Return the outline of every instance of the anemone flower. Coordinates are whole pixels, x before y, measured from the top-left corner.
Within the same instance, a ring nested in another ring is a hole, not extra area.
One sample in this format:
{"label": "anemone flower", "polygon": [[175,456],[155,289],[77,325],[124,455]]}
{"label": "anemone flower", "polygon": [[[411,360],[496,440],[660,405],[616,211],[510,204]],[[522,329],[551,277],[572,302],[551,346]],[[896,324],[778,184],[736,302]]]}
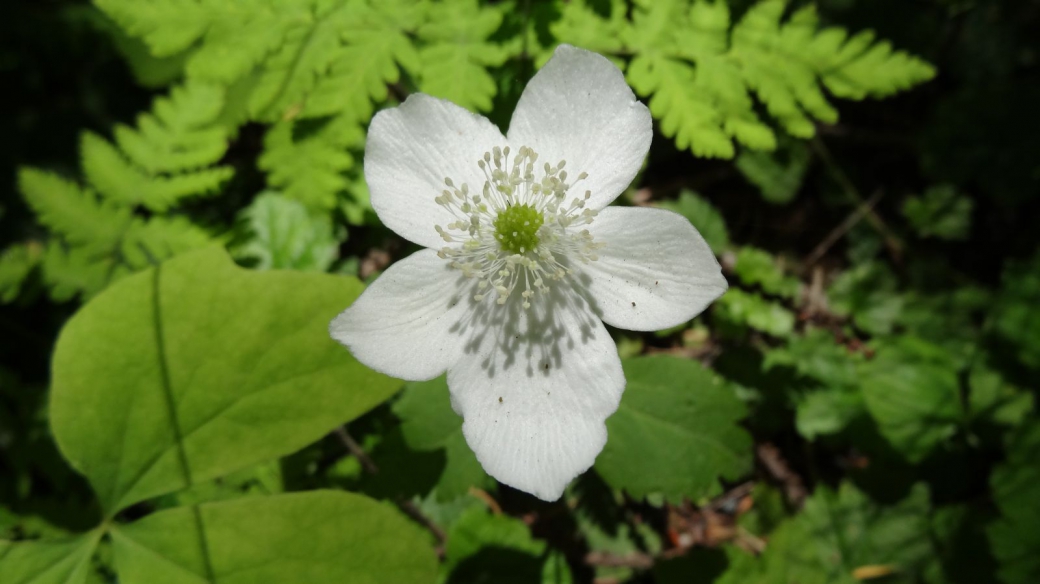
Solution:
{"label": "anemone flower", "polygon": [[705,241],[684,217],[662,209],[607,207],[629,185],[641,167],[651,142],[652,122],[647,108],[637,101],[618,68],[598,54],[563,44],[524,89],[505,136],[488,120],[451,103],[422,94],[411,95],[401,106],[378,112],[370,126],[363,165],[373,208],[384,224],[404,238],[426,248],[390,266],[330,327],[331,336],[348,347],[359,361],[382,373],[407,380],[428,380],[446,372],[452,406],[463,419],[463,434],[487,473],[502,482],[547,500],[558,499],[569,482],[590,467],[607,440],[605,421],[617,408],[626,383],[616,347],[604,324],[642,332],[670,327],[689,321],[728,288],[718,263]]}

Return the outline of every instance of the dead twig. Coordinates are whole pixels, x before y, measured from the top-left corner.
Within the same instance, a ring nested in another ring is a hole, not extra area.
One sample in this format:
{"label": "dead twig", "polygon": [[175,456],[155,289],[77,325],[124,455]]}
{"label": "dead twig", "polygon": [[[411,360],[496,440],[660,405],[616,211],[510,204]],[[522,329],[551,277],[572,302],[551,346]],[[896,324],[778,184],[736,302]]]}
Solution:
{"label": "dead twig", "polygon": [[[443,555],[443,548],[447,538],[446,532],[439,526],[423,514],[419,507],[409,500],[405,499],[396,500],[396,505],[407,515],[432,533],[439,543],[437,550],[438,556]],[[341,426],[334,430],[334,433],[350,454],[358,460],[364,470],[371,474],[379,474],[379,468],[358,443],[353,438],[345,428]]]}
{"label": "dead twig", "polygon": [[854,212],[837,226],[816,246],[807,258],[803,261],[801,269],[803,273],[816,264],[830,249],[836,243],[864,218],[872,213],[874,208],[883,196],[883,191],[878,190],[867,200],[858,205]]}
{"label": "dead twig", "polygon": [[[855,185],[836,162],[824,142],[817,137],[812,140],[810,144],[816,154],[825,165],[832,176],[852,202],[862,207],[865,201]],[[901,259],[903,251],[903,242],[888,227],[879,215],[871,208],[866,211],[865,216],[868,222],[882,237],[886,247],[895,260]]]}
{"label": "dead twig", "polygon": [[350,454],[357,458],[363,469],[370,474],[378,474],[379,470],[377,465],[374,462],[354,439],[350,435],[344,427],[338,427],[334,432],[347,449]]}

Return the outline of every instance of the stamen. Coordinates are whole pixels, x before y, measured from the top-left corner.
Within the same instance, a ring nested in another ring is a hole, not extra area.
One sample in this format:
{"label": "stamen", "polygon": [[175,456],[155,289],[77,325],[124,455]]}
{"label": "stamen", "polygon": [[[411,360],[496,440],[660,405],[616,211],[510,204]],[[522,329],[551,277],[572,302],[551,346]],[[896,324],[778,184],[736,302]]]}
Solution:
{"label": "stamen", "polygon": [[590,190],[566,203],[568,191],[576,184],[586,179],[589,174],[581,172],[574,183],[567,184],[566,160],[561,160],[554,166],[545,161],[541,178],[535,176],[535,163],[540,156],[529,147],[521,146],[515,153],[507,146],[495,147],[476,162],[485,179],[479,194],[471,193],[469,183],[456,185],[449,176],[444,179],[445,189],[433,199],[458,220],[434,227],[444,241],[451,244],[438,251],[438,256],[449,261],[449,266],[462,272],[465,277],[475,279],[473,299],[479,303],[492,294],[497,305],[504,305],[519,287],[522,308],[529,309],[535,297],[550,292],[548,281],[557,283],[568,276],[575,261],[585,263],[598,260],[597,251],[605,244],[595,241],[587,229],[576,230],[574,226],[591,224],[598,212],[584,207],[591,196]]}

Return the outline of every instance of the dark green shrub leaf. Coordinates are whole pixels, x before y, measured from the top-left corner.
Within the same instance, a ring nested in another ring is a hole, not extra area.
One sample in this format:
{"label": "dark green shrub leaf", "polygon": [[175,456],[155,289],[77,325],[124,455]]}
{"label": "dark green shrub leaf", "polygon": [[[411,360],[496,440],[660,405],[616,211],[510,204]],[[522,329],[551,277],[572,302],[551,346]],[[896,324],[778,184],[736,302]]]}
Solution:
{"label": "dark green shrub leaf", "polygon": [[746,415],[746,409],[729,385],[697,362],[669,357],[659,356],[625,360],[623,365],[628,383],[618,411],[607,420],[609,441],[595,463],[596,471],[614,488],[623,489],[637,498],[660,493],[671,501],[687,497],[695,500],[708,494],[721,478],[733,480],[751,468],[751,440],[746,431],[736,424]]}

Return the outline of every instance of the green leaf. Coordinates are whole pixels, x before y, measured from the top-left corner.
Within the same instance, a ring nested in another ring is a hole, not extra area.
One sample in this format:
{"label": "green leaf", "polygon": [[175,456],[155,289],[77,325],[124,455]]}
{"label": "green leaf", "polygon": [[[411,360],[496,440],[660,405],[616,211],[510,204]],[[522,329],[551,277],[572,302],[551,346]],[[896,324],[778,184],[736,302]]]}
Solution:
{"label": "green leaf", "polygon": [[676,201],[662,201],[655,203],[658,207],[678,213],[687,218],[703,237],[717,256],[728,248],[730,244],[728,231],[721,213],[706,200],[698,194],[688,190],[682,190]]}
{"label": "green leaf", "polygon": [[1034,422],[1022,428],[1013,435],[1008,445],[1006,461],[995,469],[990,478],[993,499],[1000,511],[1002,518],[988,526],[987,531],[992,549],[999,563],[999,574],[1003,584],[1026,584],[1036,582],[1040,579],[1040,555],[1036,554],[1040,546],[1040,467],[1036,465],[1040,451],[1040,425]]}
{"label": "green leaf", "polygon": [[[621,34],[629,25],[626,17],[627,5],[623,0],[611,0],[608,19],[603,19],[591,8],[585,0],[572,0],[559,7],[560,13],[559,18],[550,24],[550,30],[554,39],[562,43],[566,43],[603,53],[616,53],[623,49]],[[539,67],[551,56],[552,51],[546,50],[539,57]]]}
{"label": "green leaf", "polygon": [[972,367],[969,378],[969,393],[968,406],[973,418],[983,418],[998,424],[1008,426],[1016,426],[1026,421],[1033,412],[1033,398],[1032,394],[1017,387],[1007,381],[995,370],[981,362]]}
{"label": "green leaf", "polygon": [[266,497],[255,497],[157,512],[128,526],[112,528],[116,566],[121,583],[203,584],[209,582],[236,584],[259,582],[306,582],[310,584],[340,584],[344,582],[435,582],[438,562],[426,534],[391,508],[355,494],[327,490]]}
{"label": "green leaf", "polygon": [[[870,31],[851,36],[841,28],[822,28],[812,6],[798,10],[785,21],[787,0],[763,0],[750,7],[730,31],[730,15],[727,2],[698,0],[691,5],[675,0],[637,3],[633,11],[631,28],[620,31],[632,59],[626,74],[637,93],[649,98],[650,112],[660,120],[660,130],[681,148],[688,148],[697,156],[731,158],[735,155],[733,140],[753,150],[775,150],[777,143],[775,132],[758,118],[753,94],[790,135],[806,139],[815,133],[813,120],[834,123],[838,113],[824,96],[822,85],[838,97],[853,99],[887,96],[933,78],[936,70],[921,60],[893,49],[886,41],[876,42]],[[593,30],[609,30],[607,21],[586,27]]]}
{"label": "green leaf", "polygon": [[1040,369],[1040,253],[1036,253],[1031,259],[1023,261],[1008,261],[1003,272],[1000,293],[995,302],[992,318],[995,331],[1009,343],[1012,350],[1021,362],[1034,369]]}
{"label": "green leaf", "polygon": [[915,463],[920,461],[955,432],[962,415],[960,388],[956,369],[942,349],[913,337],[902,337],[882,345],[873,359],[861,367],[862,389],[867,408],[877,423],[882,436],[908,460]]}
{"label": "green leaf", "polygon": [[923,238],[934,237],[947,240],[962,240],[968,237],[971,224],[971,215],[974,205],[971,199],[958,193],[952,185],[940,185],[928,189],[919,197],[908,198],[904,203],[902,212],[916,232]]}
{"label": "green leaf", "polygon": [[424,93],[449,100],[463,107],[479,111],[490,111],[498,86],[486,68],[501,66],[511,55],[508,49],[488,39],[500,28],[503,17],[500,8],[494,5],[480,6],[476,0],[457,0],[453,2],[430,3],[427,20],[416,33],[425,44],[419,51],[420,62],[419,89]]}
{"label": "green leaf", "polygon": [[0,304],[11,303],[17,299],[23,283],[32,271],[41,261],[43,254],[43,250],[39,244],[33,243],[26,243],[13,245],[3,250],[0,256]]}
{"label": "green leaf", "polygon": [[801,287],[800,282],[796,279],[786,276],[774,257],[766,251],[746,246],[737,251],[734,270],[738,277],[746,284],[752,286],[759,286],[764,292],[790,299],[795,298]]}
{"label": "green leaf", "polygon": [[21,168],[18,175],[19,189],[41,223],[70,242],[82,247],[90,253],[106,253],[114,249],[131,218],[129,210],[99,201],[93,192],[82,189],[77,185],[53,174],[30,168]]}
{"label": "green leaf", "polygon": [[260,269],[293,269],[303,271],[326,271],[337,258],[339,243],[333,233],[332,226],[327,217],[312,217],[301,203],[286,198],[276,192],[267,192],[259,194],[251,205],[242,211],[241,215],[248,223],[252,237],[238,252],[242,257],[253,258],[258,262],[256,267]]}
{"label": "green leaf", "polygon": [[[157,212],[165,212],[188,198],[216,194],[234,173],[231,167],[215,167],[174,174],[154,174],[137,167],[112,144],[92,132],[84,132],[81,141],[81,154],[84,174],[92,186],[105,198],[121,206],[131,206],[140,205]],[[161,160],[169,160],[169,154],[149,153]]]}
{"label": "green leaf", "polygon": [[871,334],[881,335],[890,333],[901,315],[904,299],[897,291],[897,283],[894,275],[886,266],[878,262],[872,262],[857,266],[841,274],[832,284],[827,294],[831,310],[837,314],[851,316],[857,327]]}
{"label": "green leaf", "polygon": [[856,386],[859,381],[857,363],[861,361],[861,354],[852,352],[836,341],[833,333],[825,329],[810,328],[803,335],[791,337],[786,344],[768,352],[763,363],[763,369],[768,370],[777,365],[790,366],[802,376],[816,380],[825,385],[834,386]]}
{"label": "green leaf", "polygon": [[801,189],[811,160],[810,150],[803,143],[791,141],[781,150],[773,153],[750,151],[741,152],[734,164],[747,180],[758,188],[764,200],[770,203],[781,205],[791,202]]}
{"label": "green leaf", "polygon": [[35,541],[29,542],[8,542],[0,540],[0,582],[7,584],[86,584],[91,567],[90,561],[101,537],[101,532],[97,531],[66,540]]}
{"label": "green leaf", "polygon": [[539,557],[546,550],[546,542],[532,539],[530,531],[524,523],[512,517],[489,514],[483,507],[471,507],[452,526],[448,534],[443,570],[447,577],[446,582],[452,584],[485,582],[525,584],[541,581],[544,568]]}
{"label": "green leaf", "polygon": [[258,159],[258,166],[268,173],[268,183],[290,198],[302,202],[308,209],[326,212],[336,207],[340,194],[347,188],[349,183],[345,173],[354,166],[355,159],[348,149],[362,145],[364,134],[356,121],[347,115],[323,120],[285,121],[272,125],[265,136],[264,151]]}
{"label": "green leaf", "polygon": [[907,498],[892,506],[881,508],[848,483],[843,483],[836,493],[825,487],[820,487],[806,502],[801,514],[785,523],[773,533],[766,551],[759,562],[760,584],[784,584],[795,582],[802,584],[853,584],[861,580],[853,575],[857,569],[873,567],[894,575],[893,582],[915,582],[914,573],[935,555],[929,537],[929,500],[927,488],[922,485],[915,486]]}
{"label": "green leaf", "polygon": [[217,123],[225,104],[225,93],[223,89],[213,84],[190,82],[182,86],[173,87],[168,97],[160,97],[156,99],[151,112],[142,114],[138,117],[137,128],[121,125],[115,127],[115,136],[118,146],[132,162],[147,172],[151,174],[184,172],[210,166],[220,161],[227,151],[228,143],[228,130]]}
{"label": "green leaf", "polygon": [[628,383],[618,411],[607,420],[608,442],[595,463],[596,471],[614,488],[623,489],[637,498],[660,493],[673,502],[685,497],[695,500],[709,493],[720,479],[734,480],[750,469],[751,441],[748,433],[736,423],[746,415],[746,409],[730,387],[719,377],[696,362],[663,356],[629,359],[622,363]]}
{"label": "green leaf", "polygon": [[441,376],[432,381],[408,383],[399,400],[393,404],[393,411],[402,421],[401,429],[406,445],[417,451],[445,450],[446,464],[437,483],[435,493],[438,500],[450,500],[466,494],[470,487],[487,488],[494,486],[494,482],[485,472],[466,442],[462,432],[462,420],[451,407],[449,391],[445,377]]}
{"label": "green leaf", "polygon": [[713,315],[717,318],[732,325],[745,326],[779,337],[784,337],[789,335],[793,332],[795,321],[794,315],[780,304],[767,300],[760,295],[739,289],[732,288],[716,301]]}
{"label": "green leaf", "polygon": [[796,426],[798,433],[807,439],[812,440],[818,436],[834,434],[842,431],[856,418],[865,411],[864,399],[862,393],[854,389],[844,388],[827,388],[822,390],[811,391],[797,399],[796,408]]}
{"label": "green leaf", "polygon": [[327,336],[327,322],[362,291],[361,283],[351,278],[289,272],[251,272],[235,267],[222,250],[210,248],[181,256],[115,285],[79,311],[60,333],[53,360],[51,416],[52,430],[65,457],[89,479],[109,516],[131,504],[293,452],[387,399],[400,384],[366,369]]}

